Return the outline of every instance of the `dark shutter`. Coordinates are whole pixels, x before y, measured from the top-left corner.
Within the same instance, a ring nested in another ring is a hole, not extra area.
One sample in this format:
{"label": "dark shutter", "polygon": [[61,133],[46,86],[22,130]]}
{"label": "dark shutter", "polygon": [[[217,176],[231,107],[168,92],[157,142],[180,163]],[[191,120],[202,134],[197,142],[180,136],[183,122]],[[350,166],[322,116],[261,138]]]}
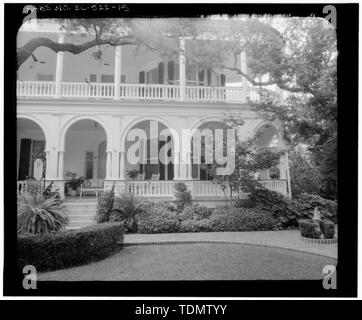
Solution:
{"label": "dark shutter", "polygon": [[204,85],[204,69],[201,69],[198,73],[198,77],[199,85]]}
{"label": "dark shutter", "polygon": [[140,84],[144,84],[145,82],[145,71],[141,71],[140,73],[139,71],[139,82]]}
{"label": "dark shutter", "polygon": [[224,74],[221,74],[220,76],[221,86],[225,86],[226,78]]}
{"label": "dark shutter", "polygon": [[169,61],[168,64],[168,79],[170,83],[170,80],[173,84],[174,78],[174,69],[175,65],[174,61]]}
{"label": "dark shutter", "polygon": [[164,82],[164,66],[163,62],[160,62],[158,65],[158,82],[159,84],[163,84]]}
{"label": "dark shutter", "polygon": [[25,180],[27,176],[29,176],[30,157],[31,145],[31,139],[21,139],[20,152],[19,169],[18,180]]}
{"label": "dark shutter", "polygon": [[211,70],[212,69],[207,69],[207,85],[210,86],[212,81]]}

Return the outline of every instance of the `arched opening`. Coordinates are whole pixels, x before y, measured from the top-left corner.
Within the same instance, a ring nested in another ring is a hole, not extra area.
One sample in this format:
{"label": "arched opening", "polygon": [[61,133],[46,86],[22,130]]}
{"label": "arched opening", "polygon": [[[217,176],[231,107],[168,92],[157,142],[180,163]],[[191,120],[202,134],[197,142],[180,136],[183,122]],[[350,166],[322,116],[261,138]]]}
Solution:
{"label": "arched opening", "polygon": [[40,126],[35,121],[24,118],[17,118],[17,175],[19,181],[34,178],[39,180],[45,177],[46,159],[45,151],[46,143],[46,137],[44,132]]}
{"label": "arched opening", "polygon": [[126,179],[137,180],[173,180],[174,176],[174,169],[173,156],[174,142],[172,138],[172,135],[167,126],[161,122],[156,120],[143,120],[132,126],[130,130],[128,130],[124,144],[125,156],[124,175]]}
{"label": "arched opening", "polygon": [[[261,148],[272,148],[277,149],[282,148],[283,144],[280,132],[273,124],[267,123],[261,126],[256,130],[255,137],[256,141],[256,145]],[[279,166],[275,166],[265,170],[259,171],[259,179],[279,179],[281,178]]]}
{"label": "arched opening", "polygon": [[192,164],[192,177],[193,179],[205,181],[206,180],[212,180],[213,178],[211,167],[213,165],[207,163],[205,158],[206,154],[206,149],[207,143],[210,143],[211,141],[207,142],[209,136],[211,135],[212,139],[213,158],[214,158],[216,142],[215,137],[215,129],[221,129],[223,134],[223,145],[226,146],[226,139],[227,135],[226,131],[229,127],[221,121],[212,120],[203,123],[196,128],[200,134],[201,140],[201,144],[196,149],[202,146],[198,153],[201,159],[198,161],[202,163],[196,163],[198,162],[196,158],[198,155],[194,153],[196,140],[194,133],[191,144]]}
{"label": "arched opening", "polygon": [[70,126],[65,134],[64,163],[64,170],[63,175],[66,179],[67,172],[75,173],[78,178],[82,176],[87,179],[104,179],[106,176],[106,162],[104,159],[106,156],[107,135],[103,127],[96,121],[88,119],[83,119],[77,121]]}

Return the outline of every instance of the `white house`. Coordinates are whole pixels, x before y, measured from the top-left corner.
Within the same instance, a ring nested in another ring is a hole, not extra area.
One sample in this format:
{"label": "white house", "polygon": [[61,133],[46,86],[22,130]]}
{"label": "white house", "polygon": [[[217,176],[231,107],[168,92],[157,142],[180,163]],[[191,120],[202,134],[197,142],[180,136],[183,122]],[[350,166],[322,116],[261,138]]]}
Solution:
{"label": "white house", "polygon": [[[250,109],[250,101],[258,99],[259,89],[249,86],[247,82],[234,73],[224,70],[214,71],[202,68],[185,60],[184,51],[180,50],[179,58],[173,60],[162,57],[156,52],[144,49],[135,56],[133,45],[116,47],[102,46],[102,60],[97,60],[91,55],[97,48],[92,48],[78,55],[65,52],[56,53],[45,47],[38,48],[34,53],[35,59],[30,58],[19,67],[17,78],[17,160],[18,191],[26,185],[26,178],[35,175],[34,163],[36,156],[44,151],[46,156],[46,181],[53,181],[53,185],[65,197],[66,170],[91,180],[101,180],[107,190],[115,183],[116,194],[133,188],[138,195],[153,197],[172,197],[174,181],[184,181],[189,187],[195,199],[214,199],[223,195],[219,187],[211,182],[206,171],[191,161],[184,163],[182,159],[193,159],[192,147],[184,148],[172,136],[167,141],[157,140],[158,148],[170,141],[171,148],[166,154],[172,161],[166,165],[159,159],[154,162],[148,148],[141,150],[147,160],[145,164],[131,164],[126,153],[134,142],[130,140],[129,131],[136,128],[144,130],[148,137],[151,123],[157,125],[158,133],[167,128],[180,137],[183,129],[195,129],[202,127],[218,128],[225,114],[240,113],[245,123],[238,132],[240,139],[262,132],[261,142],[265,145],[284,146],[278,125],[264,122]],[[57,25],[39,21],[24,24],[18,35],[18,47],[22,46],[31,38],[42,36],[61,42],[85,42],[84,38],[74,39],[74,35],[64,34]],[[260,183],[285,195],[290,195],[288,160],[285,152],[280,161],[278,179],[270,179],[268,170],[259,174]],[[141,172],[135,180],[131,180],[127,174],[132,168]],[[179,39],[179,47],[187,51],[189,40]],[[239,58],[240,67],[246,69],[246,58],[243,52]],[[142,145],[147,146],[155,142],[148,138]],[[277,97],[281,92],[271,92]]]}

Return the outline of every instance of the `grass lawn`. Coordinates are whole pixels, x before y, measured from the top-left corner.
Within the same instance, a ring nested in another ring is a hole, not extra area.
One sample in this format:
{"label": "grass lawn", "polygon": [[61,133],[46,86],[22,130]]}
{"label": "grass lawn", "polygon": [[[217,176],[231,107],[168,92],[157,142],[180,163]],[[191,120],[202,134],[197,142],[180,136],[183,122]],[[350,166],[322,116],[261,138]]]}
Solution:
{"label": "grass lawn", "polygon": [[248,245],[208,244],[176,244],[174,245],[136,246],[126,247],[120,252],[102,261],[83,266],[38,274],[38,280],[61,281],[92,281],[161,280],[244,280],[267,279],[323,279],[322,268],[328,264],[336,265],[336,260],[330,258],[309,254],[280,249]]}

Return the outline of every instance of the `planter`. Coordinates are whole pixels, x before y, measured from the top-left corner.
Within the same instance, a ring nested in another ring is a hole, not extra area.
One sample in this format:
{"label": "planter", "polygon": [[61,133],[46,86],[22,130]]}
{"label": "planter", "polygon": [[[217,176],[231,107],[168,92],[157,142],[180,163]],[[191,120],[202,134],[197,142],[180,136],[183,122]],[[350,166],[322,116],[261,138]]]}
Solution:
{"label": "planter", "polygon": [[336,243],[337,241],[335,237],[335,226],[333,222],[325,220],[325,221],[320,222],[310,219],[305,220],[299,220],[299,227],[301,235],[301,239],[306,242],[322,244]]}
{"label": "planter", "polygon": [[78,194],[77,190],[75,190],[71,189],[69,195],[72,196],[77,196]]}

